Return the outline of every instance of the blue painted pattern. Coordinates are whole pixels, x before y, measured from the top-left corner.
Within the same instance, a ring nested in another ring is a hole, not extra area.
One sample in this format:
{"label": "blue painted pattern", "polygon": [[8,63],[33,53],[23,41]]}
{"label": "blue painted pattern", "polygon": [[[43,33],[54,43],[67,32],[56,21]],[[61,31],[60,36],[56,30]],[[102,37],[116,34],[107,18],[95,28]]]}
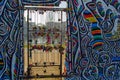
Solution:
{"label": "blue painted pattern", "polygon": [[[66,63],[65,61],[66,67],[67,75],[70,75],[70,77],[66,77],[66,80],[120,80],[120,27],[120,1],[118,0],[67,0],[68,4],[68,8],[70,8],[67,14],[68,14],[67,18],[68,22],[67,28],[68,38],[68,43],[66,57]],[[19,10],[20,8],[18,7],[23,7],[23,5],[30,5],[28,4],[34,5],[39,4],[50,5],[54,5],[58,4],[61,0],[0,0],[0,80],[6,80],[4,79],[13,80],[19,80],[18,77],[23,74],[23,69],[22,48],[23,44],[22,40],[23,40],[22,36],[23,20],[23,10]],[[94,31],[97,29],[99,31]]]}
{"label": "blue painted pattern", "polygon": [[120,12],[119,13],[120,7],[120,1],[118,0],[68,0],[68,8],[72,8],[72,10],[70,11],[68,11],[68,38],[69,36],[70,40],[68,40],[68,45],[66,59],[66,66],[67,74],[71,76],[72,77],[66,77],[66,80],[119,80],[120,78],[120,74],[119,76],[120,70],[120,50],[119,46],[120,40],[120,30],[120,16],[119,18]]}

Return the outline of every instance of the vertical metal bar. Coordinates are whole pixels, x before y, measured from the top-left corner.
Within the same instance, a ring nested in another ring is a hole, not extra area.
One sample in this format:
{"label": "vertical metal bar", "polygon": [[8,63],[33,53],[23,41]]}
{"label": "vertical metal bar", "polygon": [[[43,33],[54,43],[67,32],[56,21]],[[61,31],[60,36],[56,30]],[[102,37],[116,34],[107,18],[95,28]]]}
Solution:
{"label": "vertical metal bar", "polygon": [[[60,53],[60,75],[62,75],[62,53]],[[62,10],[61,12],[61,48],[62,46]],[[61,52],[61,51],[60,50],[60,52]]]}
{"label": "vertical metal bar", "polygon": [[62,10],[61,12],[61,46],[62,44]]}
{"label": "vertical metal bar", "polygon": [[29,8],[27,11],[27,52],[28,62],[28,66],[27,64],[28,68],[28,77],[30,75],[29,64]]}
{"label": "vertical metal bar", "polygon": [[[69,10],[68,13],[68,20],[69,18],[68,23],[68,59],[70,63],[69,64],[69,69],[71,73],[72,69],[71,65],[72,63],[71,64],[72,60],[71,62],[72,56],[71,58],[72,50],[72,44],[70,43],[72,43],[71,39],[72,41],[71,36],[71,26],[70,28],[71,24],[71,20],[70,19],[71,15]],[[68,4],[68,8],[71,8],[70,3],[69,1]]]}
{"label": "vertical metal bar", "polygon": [[[25,13],[24,12],[21,8],[19,8],[19,21],[20,35],[20,42],[21,50],[20,57],[20,61],[19,68],[20,66],[19,73],[19,78],[18,79],[22,80],[22,78],[24,71],[24,64],[23,66],[24,62],[24,46],[23,48],[24,42],[24,35],[22,34],[24,34],[23,30],[24,32],[23,24],[23,20],[22,20],[24,15],[21,13]],[[21,6],[19,1],[19,7]],[[21,68],[21,66],[22,66],[22,67]]]}
{"label": "vertical metal bar", "polygon": [[[19,20],[19,24],[21,29],[19,30],[21,31],[20,34],[20,44],[21,48],[20,59],[20,63],[21,61],[20,65],[20,69],[19,72],[20,70],[19,74],[20,72],[19,77],[18,79],[22,80],[22,78],[24,70],[24,64],[23,66],[24,62],[24,52],[23,51],[24,49],[23,44],[24,46],[24,41],[23,28],[23,24],[21,20],[23,16],[21,18],[22,13],[21,15],[22,11],[20,8],[19,11],[20,9],[19,14],[19,18],[20,16]],[[22,69],[21,67],[22,64]]]}
{"label": "vertical metal bar", "polygon": [[[54,45],[54,35],[53,37],[54,33],[54,31],[55,25],[54,27],[55,23],[55,11],[53,11],[53,16],[52,14],[53,18],[53,22],[52,20],[53,25],[52,30],[52,35],[51,42],[52,40],[52,45]],[[53,61],[55,64],[55,54],[53,52],[53,59],[50,60]],[[51,56],[52,56],[52,55],[51,54]]]}

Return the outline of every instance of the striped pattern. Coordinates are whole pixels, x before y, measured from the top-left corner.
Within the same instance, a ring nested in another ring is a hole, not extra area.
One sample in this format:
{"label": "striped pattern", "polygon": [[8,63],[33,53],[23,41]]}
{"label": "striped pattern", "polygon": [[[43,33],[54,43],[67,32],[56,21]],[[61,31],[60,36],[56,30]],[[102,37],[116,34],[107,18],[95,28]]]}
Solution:
{"label": "striped pattern", "polygon": [[91,34],[93,35],[93,39],[94,39],[92,42],[93,49],[100,50],[103,44],[103,40],[101,35],[101,31],[99,27],[97,27],[97,21],[93,15],[87,10],[84,11],[84,16],[86,20],[92,23],[91,30]]}
{"label": "striped pattern", "polygon": [[[101,21],[103,21],[103,20],[100,16],[98,12],[96,10],[96,4],[92,2],[90,2],[86,4],[89,9],[94,15],[94,17],[91,13],[90,14],[88,10],[88,12],[89,16],[91,14],[95,21],[96,20],[97,20],[96,23],[98,21],[101,25]],[[97,19],[95,19],[95,18],[96,18]]]}
{"label": "striped pattern", "polygon": [[0,70],[2,70],[4,66],[4,63],[3,58],[1,53],[0,56]]}

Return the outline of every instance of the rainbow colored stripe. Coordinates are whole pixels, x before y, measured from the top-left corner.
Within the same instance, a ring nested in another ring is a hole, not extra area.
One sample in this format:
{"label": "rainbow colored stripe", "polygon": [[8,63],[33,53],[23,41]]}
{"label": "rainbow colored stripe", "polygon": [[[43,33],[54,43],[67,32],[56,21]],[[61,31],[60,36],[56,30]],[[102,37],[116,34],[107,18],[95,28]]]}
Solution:
{"label": "rainbow colored stripe", "polygon": [[[97,20],[95,21],[97,22],[98,21],[100,25],[102,20],[103,22],[103,20],[100,16],[96,10],[96,4],[93,3],[95,2],[90,2],[86,4],[89,9],[94,15],[94,17],[88,10],[88,14],[92,16],[93,20]],[[88,18],[89,18],[89,17],[88,16]],[[97,19],[95,19],[95,18],[96,18]],[[91,21],[90,20],[90,22],[91,22]]]}
{"label": "rainbow colored stripe", "polygon": [[93,39],[95,40],[92,41],[93,49],[100,50],[103,44],[103,41],[101,33],[102,32],[100,28],[99,29],[98,24],[96,18],[91,14],[93,13],[91,13],[87,10],[85,10],[83,16],[84,14],[85,19],[90,22],[92,23],[91,30],[91,34],[93,35]]}

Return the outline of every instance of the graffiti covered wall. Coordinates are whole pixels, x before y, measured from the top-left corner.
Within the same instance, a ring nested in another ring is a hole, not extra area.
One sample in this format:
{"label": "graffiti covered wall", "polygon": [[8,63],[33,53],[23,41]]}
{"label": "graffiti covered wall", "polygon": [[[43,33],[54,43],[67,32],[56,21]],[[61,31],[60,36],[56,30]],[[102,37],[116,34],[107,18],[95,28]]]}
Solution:
{"label": "graffiti covered wall", "polygon": [[67,74],[68,74],[71,76],[65,79],[68,80],[120,80],[120,36],[120,1],[118,0],[69,0],[68,3],[69,10],[72,10],[68,12],[68,38],[69,40],[67,50],[68,53],[65,55],[67,56],[66,61]]}
{"label": "graffiti covered wall", "polygon": [[24,5],[29,5],[30,3],[30,5],[34,4],[33,5],[37,4],[50,5],[58,5],[59,1],[60,0],[39,0],[41,1],[35,0],[0,0],[0,80],[19,80],[19,77],[23,75],[23,48],[22,50],[23,46],[23,13],[24,13],[23,9]]}
{"label": "graffiti covered wall", "polygon": [[24,40],[22,38],[22,16],[20,15],[22,12],[23,11],[19,10],[19,6],[22,6],[21,2],[17,0],[0,0],[0,80],[14,80],[18,79],[18,75],[24,74],[23,73],[22,74],[23,68],[22,65],[24,65],[19,63],[23,63],[22,56],[22,47],[23,43],[20,41]]}
{"label": "graffiti covered wall", "polygon": [[[120,1],[118,0],[68,0],[68,6],[71,11],[68,11],[68,44],[66,57],[66,64],[67,74],[71,76],[72,77],[67,77],[66,80],[119,80],[120,78],[120,31]],[[37,0],[30,0],[32,1],[26,0],[1,0],[0,3],[0,80],[4,80],[6,79],[13,80],[17,80],[22,73],[23,69],[22,51],[23,41],[22,43],[23,37],[22,39],[23,17],[23,12],[24,11],[20,10],[20,5],[22,8],[24,4],[37,4],[35,3],[47,4],[52,3],[51,1],[55,4],[60,0],[41,0],[39,3]]]}

